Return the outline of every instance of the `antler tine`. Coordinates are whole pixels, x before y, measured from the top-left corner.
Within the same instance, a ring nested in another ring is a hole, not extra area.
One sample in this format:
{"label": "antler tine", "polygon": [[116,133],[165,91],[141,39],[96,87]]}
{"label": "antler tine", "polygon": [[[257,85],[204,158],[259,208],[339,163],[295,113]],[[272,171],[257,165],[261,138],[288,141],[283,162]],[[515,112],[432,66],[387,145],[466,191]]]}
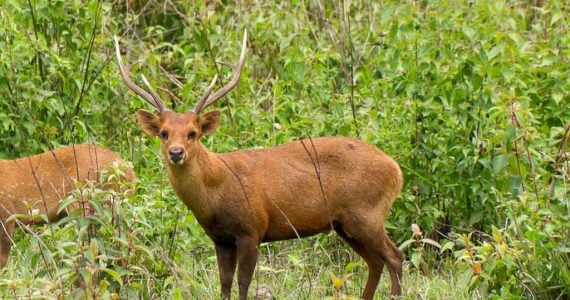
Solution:
{"label": "antler tine", "polygon": [[121,55],[119,46],[118,37],[114,35],[114,41],[116,53],[118,64],[120,70],[121,76],[125,84],[134,92],[141,97],[147,102],[157,109],[160,114],[165,110],[165,105],[160,98],[155,98],[145,90],[135,84],[130,78],[130,71],[131,65],[124,66]]}
{"label": "antler tine", "polygon": [[159,111],[161,112],[166,110],[166,108],[163,102],[158,94],[152,87],[144,75],[141,75],[144,84],[145,84],[154,100],[154,104],[155,102],[157,107],[158,106],[160,107]]}
{"label": "antler tine", "polygon": [[[245,60],[247,49],[247,30],[245,30],[244,35],[240,57],[237,64],[234,66],[232,66],[233,74],[232,78],[229,83],[228,83],[219,90],[215,92],[212,96],[208,97],[204,104],[199,107],[197,105],[195,112],[198,113],[203,109],[204,109],[222,97],[234,88],[237,84],[240,78],[241,73]],[[232,65],[225,63],[221,63],[227,66],[231,66]]]}
{"label": "antler tine", "polygon": [[199,101],[196,105],[193,110],[195,113],[199,113],[203,107],[208,97],[211,93],[213,88],[215,85],[217,81],[218,76],[216,75],[215,75],[212,81],[205,91],[201,97]]}

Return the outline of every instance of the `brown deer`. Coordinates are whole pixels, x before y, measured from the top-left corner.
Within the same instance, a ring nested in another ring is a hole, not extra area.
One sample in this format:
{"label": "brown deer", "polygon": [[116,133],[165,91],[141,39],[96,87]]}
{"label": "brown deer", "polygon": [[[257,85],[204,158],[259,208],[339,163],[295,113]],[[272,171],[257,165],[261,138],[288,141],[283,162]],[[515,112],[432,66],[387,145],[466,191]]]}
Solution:
{"label": "brown deer", "polygon": [[143,131],[162,140],[161,146],[170,181],[176,193],[192,212],[207,234],[214,242],[221,282],[222,299],[230,298],[233,277],[237,265],[238,273],[239,299],[246,299],[258,256],[258,246],[263,242],[300,238],[334,230],[365,260],[369,268],[368,279],[363,294],[363,299],[372,299],[378,284],[384,264],[388,266],[392,284],[391,294],[401,295],[402,254],[389,239],[384,228],[384,220],[402,186],[402,174],[397,162],[375,147],[355,139],[340,137],[326,137],[302,140],[270,149],[214,154],[200,143],[201,136],[212,134],[219,127],[220,111],[201,112],[235,87],[240,77],[246,54],[247,33],[245,33],[238,65],[222,64],[233,67],[233,75],[230,81],[218,91],[211,95],[217,76],[213,79],[193,110],[185,113],[178,113],[168,110],[159,96],[143,77],[148,91],[134,84],[130,77],[130,66],[123,66],[118,40],[115,36],[115,48],[122,79],[128,87],[156,109],[155,113],[144,110],[137,111],[137,119]]}
{"label": "brown deer", "polygon": [[[36,217],[35,211],[47,216],[47,221],[51,223],[57,221],[66,215],[65,211],[58,213],[61,201],[68,197],[76,187],[76,182],[98,182],[100,170],[113,167],[115,163],[119,166],[124,164],[122,158],[109,150],[93,145],[86,144],[84,145],[74,145],[60,148],[41,154],[13,160],[0,160],[0,227],[0,269],[6,265],[12,244],[12,238],[15,222],[21,222],[25,224],[40,224],[45,223],[44,219]],[[130,168],[125,166],[123,180],[128,181],[134,181],[135,176]],[[102,188],[109,188],[113,185],[103,184]],[[19,215],[15,220],[13,215]],[[29,216],[24,219],[19,216]]]}

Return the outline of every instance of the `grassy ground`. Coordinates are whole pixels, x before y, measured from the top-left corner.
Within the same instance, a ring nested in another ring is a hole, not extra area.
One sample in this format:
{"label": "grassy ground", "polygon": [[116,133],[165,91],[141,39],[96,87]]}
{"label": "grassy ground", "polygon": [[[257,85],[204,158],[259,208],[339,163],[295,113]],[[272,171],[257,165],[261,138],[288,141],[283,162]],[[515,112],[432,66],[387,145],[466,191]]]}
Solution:
{"label": "grassy ground", "polygon": [[[217,265],[213,244],[206,236],[193,217],[166,186],[162,192],[158,184],[147,184],[145,188],[154,189],[163,194],[165,198],[155,198],[145,193],[123,199],[120,206],[127,225],[121,230],[129,230],[126,236],[135,236],[138,231],[140,238],[132,241],[133,249],[130,254],[115,250],[113,243],[105,244],[118,238],[119,233],[115,232],[109,236],[101,229],[102,237],[93,237],[96,241],[104,240],[105,247],[98,247],[107,256],[124,257],[131,267],[115,262],[115,269],[122,277],[123,286],[117,286],[122,298],[171,299],[215,299],[219,297],[220,289]],[[250,289],[250,297],[258,291],[269,290],[276,299],[334,299],[339,296],[343,299],[358,299],[366,282],[368,270],[363,260],[355,253],[334,233],[302,239],[261,244],[258,264]],[[93,245],[81,241],[80,226],[72,222],[63,222],[58,224],[26,228],[32,235],[24,234],[23,230],[17,230],[14,238],[15,244],[8,266],[0,271],[0,298],[52,299],[62,295],[73,298],[82,297],[72,291],[90,289],[85,280],[89,273],[98,274],[95,280],[97,288],[101,288],[103,280],[112,281],[96,271],[104,269],[110,261],[100,256],[98,261],[92,265],[85,260]],[[463,271],[446,258],[430,270],[429,276],[422,276],[409,260],[404,261],[403,299],[472,299],[462,275]],[[391,285],[386,267],[376,294],[376,299],[386,299],[389,295]],[[345,278],[337,292],[333,284],[332,276]],[[76,269],[86,274],[75,277],[70,270]],[[233,295],[237,298],[237,285],[234,279]],[[112,297],[112,293],[102,293],[102,298]],[[161,174],[155,181],[160,182]],[[131,247],[127,241],[124,246]]]}
{"label": "grassy ground", "polygon": [[[268,276],[264,274],[257,274],[250,290],[250,296],[253,296],[256,290],[263,290],[268,287],[275,299],[323,299],[327,298],[334,299],[335,291],[329,276],[327,268],[324,267],[314,272],[321,272],[322,276],[309,281],[298,277],[303,273],[286,266],[279,274],[272,274]],[[459,277],[451,270],[447,270],[426,277],[414,271],[407,270],[404,272],[403,295],[397,299],[472,299],[477,297],[469,293],[466,285],[460,282]],[[359,299],[365,283],[367,273],[364,270],[358,274],[353,274],[347,281],[341,290],[341,299]],[[219,286],[213,285],[200,287],[198,282],[195,282],[197,292],[191,295],[197,299],[213,299],[219,297]],[[376,294],[375,299],[385,299],[389,297],[390,285],[387,274],[384,273]],[[203,279],[211,279],[210,283],[217,282],[217,273],[213,270]],[[232,294],[237,297],[237,290]],[[258,270],[264,267],[260,266]]]}
{"label": "grassy ground", "polygon": [[[299,241],[286,241],[262,245],[259,261],[250,290],[250,296],[254,295],[256,290],[262,291],[269,289],[276,299],[321,299],[328,298],[335,299],[336,291],[330,275],[338,277],[347,276],[340,290],[341,299],[359,299],[365,284],[368,271],[364,261],[336,236],[329,236],[315,237]],[[450,263],[446,263],[438,270],[432,270],[428,276],[421,275],[409,262],[405,262],[403,285],[403,296],[398,299],[469,299],[477,297],[469,292],[460,270]],[[213,247],[188,252],[188,259],[181,267],[181,276],[177,286],[183,294],[198,299],[211,299],[219,296],[219,282]],[[389,297],[391,284],[385,267],[375,299],[385,299]],[[233,295],[237,297],[237,288],[234,283]]]}

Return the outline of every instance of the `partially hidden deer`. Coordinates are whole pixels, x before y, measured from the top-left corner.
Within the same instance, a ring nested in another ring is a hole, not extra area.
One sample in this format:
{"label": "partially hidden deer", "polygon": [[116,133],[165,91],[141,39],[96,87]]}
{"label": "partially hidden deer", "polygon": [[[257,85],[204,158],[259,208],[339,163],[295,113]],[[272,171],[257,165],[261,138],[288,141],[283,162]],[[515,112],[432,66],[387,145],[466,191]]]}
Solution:
{"label": "partially hidden deer", "polygon": [[[25,224],[39,224],[56,222],[67,214],[65,210],[59,213],[61,201],[65,200],[77,186],[77,181],[85,184],[89,182],[100,183],[101,188],[114,188],[113,184],[98,182],[102,170],[117,167],[123,168],[123,181],[134,181],[135,176],[131,168],[125,165],[121,157],[107,149],[92,144],[82,144],[63,147],[44,153],[28,157],[11,160],[0,160],[0,269],[6,265],[13,242],[12,238],[16,221]],[[14,218],[14,215],[27,216]],[[48,218],[36,217],[42,215]]]}
{"label": "partially hidden deer", "polygon": [[384,220],[402,186],[402,172],[395,161],[376,147],[355,139],[342,137],[326,137],[306,139],[269,149],[239,151],[228,153],[212,153],[201,144],[200,139],[215,132],[220,122],[220,112],[216,110],[205,113],[201,112],[235,87],[240,77],[246,54],[247,32],[245,32],[241,53],[237,65],[223,64],[234,68],[231,80],[215,93],[211,93],[217,78],[213,79],[192,111],[179,113],[167,109],[163,101],[143,77],[147,90],[136,85],[130,77],[130,65],[123,65],[118,40],[115,36],[115,49],[121,76],[125,85],[154,107],[156,112],[139,109],[136,114],[140,126],[146,134],[162,139],[161,146],[169,179],[177,195],[191,211],[215,245],[221,284],[222,299],[229,299],[236,265],[238,273],[239,299],[247,299],[248,290],[256,265],[260,243],[304,237],[334,230],[364,259],[370,269],[363,295],[363,299],[373,299],[383,268],[387,264],[392,284],[391,294],[401,295],[402,264],[403,256],[386,235]]}

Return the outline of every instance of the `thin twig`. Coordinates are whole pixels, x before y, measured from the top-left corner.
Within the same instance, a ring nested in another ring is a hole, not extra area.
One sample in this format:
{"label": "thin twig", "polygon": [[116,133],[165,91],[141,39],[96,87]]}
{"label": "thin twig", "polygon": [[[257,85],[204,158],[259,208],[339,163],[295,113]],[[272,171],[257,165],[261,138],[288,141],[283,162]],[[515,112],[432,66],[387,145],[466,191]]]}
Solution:
{"label": "thin twig", "polygon": [[354,64],[353,43],[351,33],[351,27],[350,16],[349,12],[345,11],[345,0],[342,0],[342,17],[343,21],[347,23],[347,35],[349,43],[348,47],[348,51],[350,56],[350,86],[351,90],[350,95],[350,104],[352,113],[353,121],[355,128],[356,132],[356,136],[359,137],[360,135],[357,122],[356,115],[354,99],[354,90],[355,86],[354,73]]}
{"label": "thin twig", "polygon": [[168,89],[160,87],[158,87],[158,89],[166,93],[180,105],[183,105],[184,103],[184,101],[183,101],[179,98],[171,91]]}
{"label": "thin twig", "polygon": [[35,10],[33,4],[32,6],[31,0],[28,0],[28,4],[30,11],[32,19],[33,30],[38,48],[36,53],[38,62],[38,71],[40,72],[40,76],[43,82],[45,81],[45,77],[43,65],[42,55],[40,50],[39,49],[39,39],[37,27],[37,24],[34,11]]}
{"label": "thin twig", "polygon": [[222,158],[218,156],[218,157],[222,162],[230,171],[237,180],[239,183],[241,187],[247,202],[248,202],[250,212],[253,212],[251,204],[246,190],[241,180],[237,174]]}
{"label": "thin twig", "polygon": [[311,144],[312,148],[315,153],[315,159],[301,138],[300,141],[302,145],[310,159],[313,165],[319,185],[321,194],[322,194],[324,204],[327,210],[327,214],[329,221],[331,232],[334,228],[331,216],[331,211],[327,200],[322,181],[321,175],[320,162],[318,157],[318,153],[311,137],[308,134],[308,138]]}
{"label": "thin twig", "polygon": [[550,201],[554,190],[554,186],[556,181],[555,178],[562,164],[563,159],[565,155],[566,151],[565,151],[570,132],[570,122],[566,126],[562,139],[559,145],[554,163],[554,168],[552,172],[552,175],[550,179],[549,187],[549,191],[546,200],[546,208],[548,209],[550,206]]}
{"label": "thin twig", "polygon": [[159,69],[165,74],[170,81],[176,85],[179,89],[183,88],[183,84],[173,75],[169,72],[161,65],[159,65]]}
{"label": "thin twig", "polygon": [[83,80],[79,97],[71,115],[68,118],[65,129],[73,117],[77,115],[79,111],[80,105],[82,102],[87,91],[86,87],[89,86],[87,82],[89,77],[89,70],[92,54],[93,47],[95,39],[97,32],[98,23],[101,9],[101,0],[98,0],[97,5],[95,19],[90,39],[89,44],[87,50],[83,59],[84,63],[83,71],[84,73]]}
{"label": "thin twig", "polygon": [[[521,183],[522,191],[525,192],[524,183],[522,179],[523,177],[521,167],[520,158],[520,154],[518,150],[517,143],[517,139],[515,138],[513,142],[516,160],[517,162],[519,177],[521,177]],[[511,110],[510,112],[512,125],[515,126],[515,132],[519,125],[515,115],[515,104],[514,100],[512,101],[511,102]],[[522,239],[522,231],[517,221],[516,217],[512,216],[513,217],[513,221],[515,225],[517,236],[521,241]],[[511,211],[514,215],[514,208],[511,201],[510,206]]]}
{"label": "thin twig", "polygon": [[[515,137],[515,141],[514,139],[513,144],[517,164],[518,170],[518,174],[521,178],[521,188],[523,192],[526,192],[526,189],[524,185],[524,181],[522,180],[523,176],[522,171],[520,159],[521,154],[518,148],[518,146],[517,142],[518,138]],[[516,117],[516,111],[515,104],[514,100],[510,102],[511,108],[510,112],[511,122],[512,124],[515,128],[515,130],[520,128],[520,125]]]}

